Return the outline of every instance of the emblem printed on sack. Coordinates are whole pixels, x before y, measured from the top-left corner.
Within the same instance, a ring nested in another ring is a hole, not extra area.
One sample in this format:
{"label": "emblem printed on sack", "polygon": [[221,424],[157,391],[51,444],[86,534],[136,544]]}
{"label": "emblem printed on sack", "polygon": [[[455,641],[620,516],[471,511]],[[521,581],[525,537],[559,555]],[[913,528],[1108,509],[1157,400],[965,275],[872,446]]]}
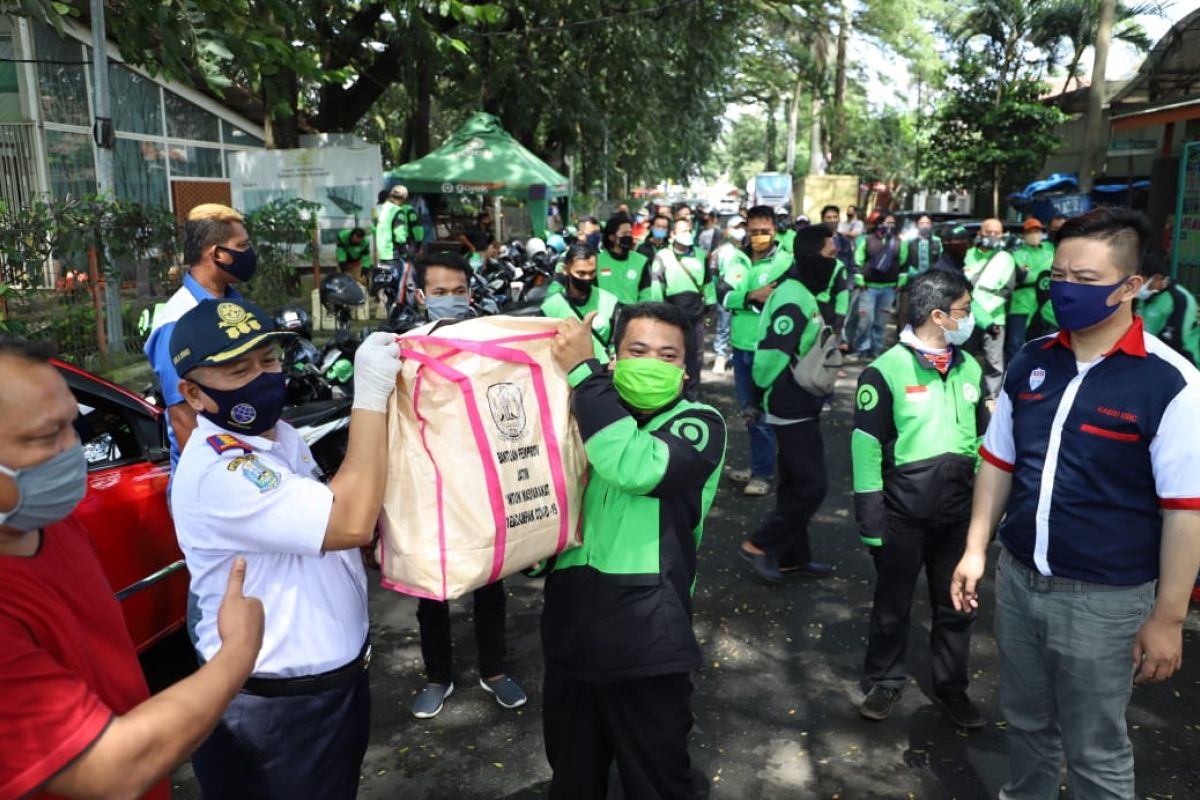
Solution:
{"label": "emblem printed on sack", "polygon": [[1029,377],[1029,386],[1031,390],[1035,391],[1043,384],[1046,377],[1046,371],[1042,368],[1039,367],[1032,370]]}
{"label": "emblem printed on sack", "polygon": [[490,410],[497,430],[504,438],[514,440],[522,438],[526,431],[527,421],[522,390],[514,383],[498,383],[489,386],[486,393]]}

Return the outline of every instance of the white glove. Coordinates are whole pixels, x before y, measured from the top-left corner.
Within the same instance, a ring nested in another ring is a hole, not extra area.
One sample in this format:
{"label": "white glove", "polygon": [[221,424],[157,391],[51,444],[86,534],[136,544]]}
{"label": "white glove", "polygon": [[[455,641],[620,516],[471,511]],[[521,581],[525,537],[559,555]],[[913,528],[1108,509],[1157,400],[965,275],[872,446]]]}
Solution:
{"label": "white glove", "polygon": [[376,332],[367,337],[356,351],[354,362],[354,395],[352,408],[381,412],[385,412],[390,396],[395,389],[397,375],[401,368],[400,347],[394,333]]}

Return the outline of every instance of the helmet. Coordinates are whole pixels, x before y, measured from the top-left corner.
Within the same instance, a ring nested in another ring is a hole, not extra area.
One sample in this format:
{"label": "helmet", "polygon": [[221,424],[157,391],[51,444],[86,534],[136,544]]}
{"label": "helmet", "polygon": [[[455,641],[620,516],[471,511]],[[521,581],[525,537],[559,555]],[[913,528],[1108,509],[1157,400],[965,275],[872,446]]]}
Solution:
{"label": "helmet", "polygon": [[567,248],[565,240],[561,234],[552,234],[546,241],[547,246],[549,247],[559,254],[563,253]]}
{"label": "helmet", "polygon": [[531,258],[539,254],[545,254],[547,249],[546,242],[537,237],[532,237],[526,243],[525,248],[527,256]]}
{"label": "helmet", "polygon": [[277,329],[291,331],[306,339],[311,339],[311,321],[310,314],[302,307],[295,305],[290,305],[279,308],[274,315],[274,323]]}
{"label": "helmet", "polygon": [[339,306],[356,306],[363,305],[366,301],[366,297],[361,285],[349,275],[344,273],[336,273],[325,277],[320,286],[320,299],[323,304],[330,307]]}
{"label": "helmet", "polygon": [[382,265],[374,268],[371,273],[370,280],[370,289],[373,295],[381,291],[399,291],[400,276],[399,272],[395,267],[388,265]]}
{"label": "helmet", "polygon": [[397,334],[403,334],[421,325],[422,322],[413,308],[406,303],[398,303],[389,311],[387,321],[380,329]]}

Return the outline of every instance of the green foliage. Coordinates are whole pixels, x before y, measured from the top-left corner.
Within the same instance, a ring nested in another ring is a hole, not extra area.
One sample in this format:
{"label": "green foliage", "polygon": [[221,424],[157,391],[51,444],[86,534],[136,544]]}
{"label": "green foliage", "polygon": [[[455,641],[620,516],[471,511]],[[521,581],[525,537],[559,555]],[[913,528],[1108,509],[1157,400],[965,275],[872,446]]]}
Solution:
{"label": "green foliage", "polygon": [[995,183],[994,194],[1003,195],[1035,178],[1047,155],[1060,144],[1054,128],[1066,118],[1058,109],[1040,102],[1042,82],[1031,77],[1010,78],[1001,86],[999,73],[987,62],[987,56],[964,49],[960,53],[943,99],[935,114],[927,164],[930,184],[947,188],[974,187]]}
{"label": "green foliage", "polygon": [[256,275],[246,288],[246,293],[256,302],[268,308],[296,299],[300,287],[297,267],[304,260],[311,261],[314,254],[314,224],[321,204],[296,198],[286,198],[273,201],[260,207],[246,217],[245,225],[258,257],[258,265]]}

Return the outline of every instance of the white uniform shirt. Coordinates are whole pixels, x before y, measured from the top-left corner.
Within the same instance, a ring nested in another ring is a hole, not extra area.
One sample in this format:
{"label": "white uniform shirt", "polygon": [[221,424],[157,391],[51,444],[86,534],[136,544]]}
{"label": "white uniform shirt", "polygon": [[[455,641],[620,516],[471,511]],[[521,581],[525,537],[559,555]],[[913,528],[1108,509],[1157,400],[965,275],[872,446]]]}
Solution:
{"label": "white uniform shirt", "polygon": [[175,470],[171,500],[178,539],[191,575],[191,589],[198,599],[201,616],[197,629],[199,653],[210,660],[220,646],[217,617],[233,561],[240,556],[248,561],[244,593],[261,599],[265,612],[265,638],[253,674],[260,677],[292,677],[318,674],[345,665],[359,655],[368,634],[366,575],[358,549],[322,553],[322,545],[333,502],[333,492],[318,479],[319,471],[307,445],[292,426],[282,421],[274,429],[275,439],[231,434],[201,415]]}

